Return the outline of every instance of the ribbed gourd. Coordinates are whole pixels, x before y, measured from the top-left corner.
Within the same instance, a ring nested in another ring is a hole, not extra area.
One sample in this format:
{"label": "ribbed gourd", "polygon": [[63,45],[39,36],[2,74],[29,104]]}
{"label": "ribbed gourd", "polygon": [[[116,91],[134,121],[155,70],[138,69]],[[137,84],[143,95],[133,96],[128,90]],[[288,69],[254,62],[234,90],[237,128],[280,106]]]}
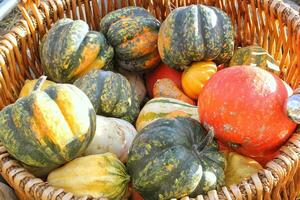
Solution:
{"label": "ribbed gourd", "polygon": [[74,83],[74,85],[81,89],[89,98],[92,103],[97,114],[103,116],[119,118],[126,120],[130,122],[134,122],[139,112],[139,101],[136,93],[134,89],[129,82],[123,75],[109,71],[97,70],[93,70],[85,75],[77,79]]}
{"label": "ribbed gourd", "polygon": [[160,119],[150,124],[141,130],[134,140],[130,150],[127,165],[128,171],[132,179],[133,188],[141,194],[145,200],[165,200],[173,198],[180,198],[188,195],[192,197],[202,194],[214,189],[218,189],[225,184],[225,177],[224,172],[226,159],[222,153],[218,151],[218,147],[216,141],[212,138],[214,137],[213,130],[206,131],[202,125],[197,121],[191,118],[185,118],[180,117],[171,119]]}
{"label": "ribbed gourd", "polygon": [[40,57],[43,69],[50,80],[62,83],[70,83],[87,72],[92,69],[102,69],[111,68],[112,64],[111,64],[114,54],[113,48],[108,44],[102,32],[90,31],[87,23],[81,20],[76,20],[74,21],[68,18],[64,18],[56,22],[49,31],[43,38],[39,48]]}
{"label": "ribbed gourd", "polygon": [[110,44],[114,47],[115,53],[115,58],[117,65],[121,67],[130,71],[144,71],[152,68],[158,65],[161,60],[158,52],[157,43],[158,33],[160,26],[160,22],[145,9],[140,7],[136,7],[130,6],[110,12],[102,19],[100,24],[100,28],[107,38]]}
{"label": "ribbed gourd", "polygon": [[[29,95],[18,100],[14,103],[4,108],[0,113],[0,140],[10,154],[18,160],[28,169],[37,175],[43,175],[53,169],[75,158],[83,153],[91,141],[94,135],[96,127],[96,115],[92,105],[88,98],[81,90],[70,84],[56,84],[48,87],[45,91],[40,91],[38,88]],[[42,82],[43,77],[38,81]]]}
{"label": "ribbed gourd", "polygon": [[159,31],[158,44],[159,53],[163,62],[177,69],[186,69],[192,62],[206,60],[214,60],[217,64],[227,62],[232,57],[234,48],[234,31],[230,19],[225,12],[217,8],[198,4],[174,9],[163,22]]}

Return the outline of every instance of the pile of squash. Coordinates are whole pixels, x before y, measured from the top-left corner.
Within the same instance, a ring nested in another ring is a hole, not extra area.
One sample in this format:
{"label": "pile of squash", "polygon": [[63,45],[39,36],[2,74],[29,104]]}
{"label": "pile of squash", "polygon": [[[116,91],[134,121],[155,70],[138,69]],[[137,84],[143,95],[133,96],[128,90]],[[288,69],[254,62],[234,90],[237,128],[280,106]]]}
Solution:
{"label": "pile of squash", "polygon": [[228,15],[218,8],[201,5],[193,5],[174,9],[162,23],[146,10],[138,7],[127,7],[111,12],[101,19],[100,30],[91,32],[87,23],[80,20],[62,19],[56,22],[43,38],[39,50],[41,62],[45,75],[34,80],[27,80],[16,102],[4,108],[0,113],[0,140],[10,154],[33,174],[46,180],[49,184],[80,196],[105,197],[112,200],[129,199],[162,200],[187,196],[193,197],[221,187],[239,183],[263,168],[266,163],[278,155],[278,150],[293,134],[300,119],[300,91],[293,91],[288,84],[280,79],[280,69],[276,60],[259,46],[251,46],[234,48],[235,29]]}

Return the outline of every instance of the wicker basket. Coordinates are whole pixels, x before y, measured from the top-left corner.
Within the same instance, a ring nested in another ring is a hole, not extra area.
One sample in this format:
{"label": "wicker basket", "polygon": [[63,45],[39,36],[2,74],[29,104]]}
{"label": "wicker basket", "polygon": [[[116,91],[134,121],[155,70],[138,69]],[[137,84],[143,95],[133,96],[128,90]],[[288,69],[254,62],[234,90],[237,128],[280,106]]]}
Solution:
{"label": "wicker basket", "polygon": [[[0,41],[0,109],[16,100],[20,90],[26,79],[30,79],[40,76],[43,72],[40,66],[38,48],[41,38],[54,22],[61,18],[67,17],[75,19],[84,19],[92,29],[98,29],[100,20],[106,13],[121,7],[132,5],[142,6],[150,11],[160,20],[164,20],[173,8],[198,3],[216,6],[228,13],[236,29],[236,46],[243,46],[255,43],[268,50],[280,63],[283,78],[294,88],[298,86],[300,79],[300,16],[288,6],[277,0],[150,0],[98,0],[68,0],[29,1],[24,0],[19,6],[24,18],[7,34]],[[281,155],[267,164],[266,168],[242,183],[238,185],[234,185],[229,188],[224,187],[219,191],[211,191],[205,196],[199,196],[195,199],[270,199],[274,200],[283,199],[295,199],[300,190],[300,134],[295,133],[286,145],[281,148]],[[93,199],[89,197],[79,198],[61,189],[54,188],[29,173],[23,168],[7,153],[4,147],[0,144],[0,164],[1,174],[16,191],[21,199],[50,200]],[[183,200],[189,200],[186,196]]]}

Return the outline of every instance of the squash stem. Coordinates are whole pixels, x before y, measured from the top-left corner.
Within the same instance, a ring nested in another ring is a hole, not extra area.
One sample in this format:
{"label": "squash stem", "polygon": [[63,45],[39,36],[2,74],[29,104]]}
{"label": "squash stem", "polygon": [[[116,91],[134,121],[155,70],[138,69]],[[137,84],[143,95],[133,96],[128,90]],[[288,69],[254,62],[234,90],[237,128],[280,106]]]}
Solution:
{"label": "squash stem", "polygon": [[198,144],[194,144],[193,147],[194,151],[196,152],[198,156],[200,156],[202,151],[213,142],[214,138],[214,132],[213,128],[209,128],[209,130],[207,134],[203,140]]}
{"label": "squash stem", "polygon": [[35,91],[39,91],[41,88],[44,82],[46,81],[47,77],[48,76],[42,75],[37,81],[32,91],[34,92]]}

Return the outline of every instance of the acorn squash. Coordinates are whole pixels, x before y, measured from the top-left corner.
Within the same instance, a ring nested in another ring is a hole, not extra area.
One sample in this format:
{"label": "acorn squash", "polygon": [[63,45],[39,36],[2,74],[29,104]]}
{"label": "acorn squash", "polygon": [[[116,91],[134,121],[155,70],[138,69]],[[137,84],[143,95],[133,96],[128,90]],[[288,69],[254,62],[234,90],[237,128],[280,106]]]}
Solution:
{"label": "acorn squash", "polygon": [[64,188],[67,192],[71,192],[77,196],[82,196],[89,195],[95,198],[106,198],[109,200],[121,200],[126,194],[128,188],[128,184],[130,180],[130,176],[126,173],[126,169],[121,161],[117,159],[116,155],[109,153],[93,155],[78,158],[73,160],[62,167],[57,169],[50,173],[47,179],[49,184],[58,188]]}
{"label": "acorn squash", "polygon": [[180,198],[187,195],[194,197],[200,194],[204,194],[211,190],[218,189],[225,184],[225,179],[224,170],[226,161],[223,153],[219,152],[217,143],[213,138],[214,136],[212,128],[208,133],[199,122],[191,118],[185,118],[180,117],[171,119],[160,119],[154,122],[142,129],[135,139],[130,150],[127,165],[128,171],[132,178],[133,188],[141,194],[144,199],[158,200],[162,200],[174,198]]}
{"label": "acorn squash", "polygon": [[87,23],[81,20],[76,20],[74,21],[68,18],[64,18],[56,22],[45,36],[44,36],[39,49],[42,66],[47,76],[52,80],[56,82],[72,82],[77,78],[88,72],[90,69],[103,69],[111,66],[110,63],[112,61],[114,53],[113,49],[107,42],[103,34],[95,31],[90,31]]}
{"label": "acorn squash", "polygon": [[95,135],[91,143],[85,151],[85,155],[91,155],[105,153],[110,152],[115,154],[118,158],[118,159],[124,163],[127,162],[128,155],[129,149],[135,136],[136,136],[137,132],[133,126],[133,125],[126,121],[121,119],[106,117],[101,116],[97,115],[96,122],[96,130]]}
{"label": "acorn squash", "polygon": [[168,65],[177,69],[186,69],[193,61],[212,60],[219,64],[224,63],[232,57],[234,48],[234,30],[230,19],[225,12],[217,8],[198,4],[174,9],[163,22],[159,31],[158,40],[158,48],[162,61]]}
{"label": "acorn squash", "polygon": [[27,168],[38,175],[42,175],[59,166],[75,158],[83,153],[91,141],[94,135],[96,127],[96,115],[91,103],[85,94],[80,90],[74,86],[69,84],[56,84],[50,86],[44,91],[40,91],[38,88],[29,95],[18,100],[14,103],[4,108],[0,113],[0,140],[10,154],[18,160]]}
{"label": "acorn squash", "polygon": [[89,98],[91,101],[97,114],[103,116],[119,118],[126,120],[130,122],[134,122],[139,112],[139,103],[137,95],[135,91],[127,79],[123,75],[109,71],[97,70],[93,70],[81,77],[74,82],[74,85],[81,89]]}
{"label": "acorn squash", "polygon": [[140,7],[126,7],[121,9],[116,10],[109,13],[102,19],[100,24],[101,30],[105,35],[109,42],[114,48],[115,52],[115,58],[119,66],[130,71],[144,71],[152,68],[156,66],[160,63],[160,57],[158,52],[157,43],[158,33],[160,26],[160,22],[145,9]]}

